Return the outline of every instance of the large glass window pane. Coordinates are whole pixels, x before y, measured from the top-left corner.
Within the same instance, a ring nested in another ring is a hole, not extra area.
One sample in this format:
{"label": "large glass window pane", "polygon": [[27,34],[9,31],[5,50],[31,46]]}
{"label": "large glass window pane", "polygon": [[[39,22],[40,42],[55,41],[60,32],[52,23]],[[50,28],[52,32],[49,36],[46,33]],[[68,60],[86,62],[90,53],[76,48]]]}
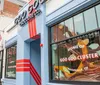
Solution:
{"label": "large glass window pane", "polygon": [[[53,80],[70,81],[78,81],[95,82],[100,82],[100,35],[100,31],[97,30],[93,31],[92,30],[96,29],[97,27],[97,20],[96,20],[98,17],[99,26],[100,28],[100,21],[99,17],[100,13],[100,5],[96,6],[96,11],[94,7],[69,19],[56,25],[56,33],[55,31],[53,34],[54,37],[55,32],[56,34],[56,39],[54,39],[57,44],[54,44],[50,45],[52,49],[51,53],[52,59],[52,78]],[[86,33],[82,35],[78,35],[81,34],[84,33]],[[97,16],[96,18],[96,14],[97,12]],[[55,26],[53,27],[54,29],[55,27]],[[88,32],[91,31],[92,31],[93,32]],[[55,37],[51,38],[53,39]],[[66,39],[65,41],[63,40]],[[76,36],[77,35],[79,36]],[[73,37],[74,36],[76,37]],[[58,42],[59,41],[61,42]]]}
{"label": "large glass window pane", "polygon": [[57,44],[53,44],[52,47],[52,76],[53,80],[58,80],[59,79],[59,75],[58,62],[59,58],[58,53],[58,48]]}
{"label": "large glass window pane", "polygon": [[60,41],[65,39],[65,23],[63,22],[59,23],[57,26],[58,36],[57,40]]}
{"label": "large glass window pane", "polygon": [[92,8],[84,12],[85,22],[86,27],[86,31],[90,31],[97,28],[97,24],[95,11],[94,8]]}
{"label": "large glass window pane", "polygon": [[16,46],[17,45],[13,46],[7,49],[7,55],[6,68],[6,77],[9,78],[16,78]]}
{"label": "large glass window pane", "polygon": [[51,29],[51,42],[54,43],[52,42],[57,42],[57,24],[55,27],[54,25]]}
{"label": "large glass window pane", "polygon": [[81,14],[75,16],[74,19],[75,31],[76,35],[78,35],[85,32],[84,27],[83,16],[82,12]]}
{"label": "large glass window pane", "polygon": [[99,25],[100,28],[100,5],[99,5],[97,6],[96,7],[97,16]]}
{"label": "large glass window pane", "polygon": [[69,38],[75,35],[73,25],[73,19],[71,18],[65,21],[65,34],[64,34],[66,38]]}
{"label": "large glass window pane", "polygon": [[[54,79],[57,79],[67,81],[81,81],[85,80],[83,81],[99,82],[100,80],[100,65],[99,67],[100,63],[100,46],[99,35],[100,33],[99,32],[95,32],[86,34],[85,35],[80,37],[80,36],[77,37],[67,41],[67,42],[60,43],[59,42],[58,47],[54,46],[54,49],[58,51],[57,55],[55,55],[54,55],[52,51],[53,58],[54,56],[53,60],[58,60],[53,62],[54,68],[55,69],[56,69],[54,73],[56,72],[57,78]],[[54,59],[54,58],[56,57],[55,56],[58,58]],[[56,63],[57,61],[57,65]]]}

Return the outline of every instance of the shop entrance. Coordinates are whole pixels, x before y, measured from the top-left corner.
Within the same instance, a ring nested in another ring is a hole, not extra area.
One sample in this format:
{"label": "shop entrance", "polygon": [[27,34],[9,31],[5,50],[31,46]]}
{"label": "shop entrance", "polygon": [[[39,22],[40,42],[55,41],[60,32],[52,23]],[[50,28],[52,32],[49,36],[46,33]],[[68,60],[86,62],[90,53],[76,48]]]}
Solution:
{"label": "shop entrance", "polygon": [[[31,42],[31,44],[30,44],[30,56],[32,57],[30,58],[31,62],[34,68],[35,68],[35,71],[33,72],[33,76],[31,76],[31,85],[38,85],[37,83],[41,83],[41,81],[39,81],[41,77],[41,56],[40,55],[41,52],[40,52],[40,39],[38,39],[32,42]],[[34,76],[37,78],[35,79]],[[38,74],[35,73],[37,72]],[[34,74],[35,74],[35,75]],[[39,78],[40,77],[40,78]]]}

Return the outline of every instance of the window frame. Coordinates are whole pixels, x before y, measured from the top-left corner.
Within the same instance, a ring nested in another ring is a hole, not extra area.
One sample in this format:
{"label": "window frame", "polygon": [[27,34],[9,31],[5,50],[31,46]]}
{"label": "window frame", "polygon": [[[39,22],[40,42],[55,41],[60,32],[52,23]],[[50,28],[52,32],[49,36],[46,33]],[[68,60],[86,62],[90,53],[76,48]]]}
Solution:
{"label": "window frame", "polygon": [[3,68],[3,60],[4,50],[1,50],[0,52],[2,52],[2,55],[0,60],[1,64],[1,68],[0,71],[1,69],[1,73],[0,80],[2,78],[2,74]]}
{"label": "window frame", "polygon": [[[17,52],[17,43],[16,43],[12,45],[10,45],[10,46],[6,48],[6,57],[5,61],[6,59],[5,66],[5,78],[10,79],[16,79],[16,75],[15,77],[7,77],[6,70],[7,72],[7,58],[8,60],[7,56],[8,58],[7,54],[7,50],[12,47],[15,46],[16,46],[16,54]],[[17,54],[16,57],[17,59]],[[16,67],[15,70],[16,72]],[[16,60],[15,59],[15,61],[16,61]]]}
{"label": "window frame", "polygon": [[[48,26],[48,52],[49,60],[48,58],[49,66],[48,64],[49,68],[48,67],[49,71],[49,82],[52,83],[60,83],[63,84],[61,83],[66,84],[78,84],[85,85],[83,84],[90,85],[99,85],[100,83],[100,82],[96,82],[82,81],[71,81],[57,80],[53,80],[52,75],[52,44],[55,44],[61,42],[68,40],[67,39],[63,40],[52,43],[51,38],[51,28],[56,25],[64,21],[74,17],[74,16],[79,14],[91,8],[94,7],[94,8],[98,5],[100,5],[100,1],[97,1],[97,2],[90,4],[92,3],[88,4],[88,7],[86,4],[87,7],[84,6],[83,8],[79,10],[75,9],[76,11],[72,14],[67,16],[66,18],[62,19],[56,23],[55,23],[50,26]],[[83,33],[77,36],[79,36],[90,32],[92,31],[87,31],[89,32]],[[70,39],[74,37],[77,37],[75,36],[74,36],[70,38],[67,38]],[[95,30],[91,30],[94,31],[99,29],[93,29]],[[83,17],[84,17],[84,13],[83,13]],[[98,20],[97,23],[98,25]],[[75,31],[75,26],[74,29]],[[100,40],[100,37],[99,38]]]}

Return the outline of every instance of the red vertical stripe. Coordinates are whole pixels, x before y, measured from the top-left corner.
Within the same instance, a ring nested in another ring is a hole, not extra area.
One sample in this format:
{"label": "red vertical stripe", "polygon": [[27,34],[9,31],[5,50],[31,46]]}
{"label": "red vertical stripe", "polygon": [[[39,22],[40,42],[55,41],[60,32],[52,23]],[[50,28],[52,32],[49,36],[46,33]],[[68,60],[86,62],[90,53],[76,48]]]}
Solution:
{"label": "red vertical stripe", "polygon": [[32,0],[28,3],[31,4],[35,3],[34,2],[34,0]]}
{"label": "red vertical stripe", "polygon": [[31,26],[32,30],[32,37],[31,38],[34,36],[36,36],[36,20],[37,19],[33,18],[31,24],[32,28]]}
{"label": "red vertical stripe", "polygon": [[[36,19],[34,18],[28,21],[29,30],[30,38],[32,38],[37,35],[36,28]],[[29,4],[30,5],[34,3],[34,0],[31,0]],[[32,11],[35,12],[35,10]],[[30,16],[30,15],[31,14],[27,15]]]}
{"label": "red vertical stripe", "polygon": [[32,35],[31,31],[32,33],[31,26],[31,22],[30,24],[31,21],[29,19],[28,23],[29,27],[29,31],[30,37],[30,39]]}

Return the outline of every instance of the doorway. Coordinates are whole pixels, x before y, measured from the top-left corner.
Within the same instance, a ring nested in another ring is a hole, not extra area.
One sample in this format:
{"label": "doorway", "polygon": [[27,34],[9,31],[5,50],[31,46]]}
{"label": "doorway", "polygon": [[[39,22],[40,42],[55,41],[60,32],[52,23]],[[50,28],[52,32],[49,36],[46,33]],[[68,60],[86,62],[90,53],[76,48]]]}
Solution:
{"label": "doorway", "polygon": [[[33,73],[36,72],[35,71],[37,72],[37,74],[35,73],[35,77],[36,76],[38,75],[41,79],[41,57],[40,44],[40,39],[38,39],[36,40],[31,42],[30,45],[30,57],[31,55],[30,59],[33,66],[35,70]],[[34,78],[34,73],[33,75],[33,78],[31,75],[31,85],[38,85],[36,84],[40,82],[37,82]],[[38,77],[37,78],[39,81]]]}

